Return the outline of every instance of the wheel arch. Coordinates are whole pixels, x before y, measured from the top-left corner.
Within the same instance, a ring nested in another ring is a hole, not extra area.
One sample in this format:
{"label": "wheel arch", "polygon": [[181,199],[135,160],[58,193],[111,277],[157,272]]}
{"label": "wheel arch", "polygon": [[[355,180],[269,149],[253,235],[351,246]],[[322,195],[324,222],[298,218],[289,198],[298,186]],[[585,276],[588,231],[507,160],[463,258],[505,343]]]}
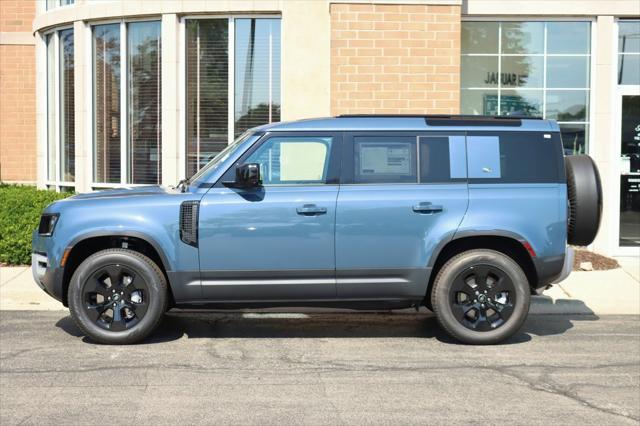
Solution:
{"label": "wheel arch", "polygon": [[440,270],[445,263],[454,256],[462,252],[475,249],[491,249],[502,253],[508,256],[516,262],[523,270],[528,280],[530,288],[533,290],[538,280],[538,276],[534,262],[525,244],[528,244],[524,238],[517,234],[506,231],[505,232],[489,233],[468,233],[457,235],[445,244],[433,255],[429,264],[430,272],[424,303],[430,308],[430,299],[434,281]]}
{"label": "wheel arch", "polygon": [[66,257],[66,262],[64,266],[62,280],[62,301],[64,306],[68,307],[68,290],[71,279],[78,266],[86,259],[93,254],[100,251],[111,248],[122,248],[126,246],[127,249],[138,252],[148,257],[158,265],[167,280],[170,300],[169,301],[172,306],[174,299],[168,274],[172,269],[166,254],[162,251],[156,241],[152,238],[144,234],[135,232],[95,232],[78,237],[70,243],[65,251],[69,253]]}

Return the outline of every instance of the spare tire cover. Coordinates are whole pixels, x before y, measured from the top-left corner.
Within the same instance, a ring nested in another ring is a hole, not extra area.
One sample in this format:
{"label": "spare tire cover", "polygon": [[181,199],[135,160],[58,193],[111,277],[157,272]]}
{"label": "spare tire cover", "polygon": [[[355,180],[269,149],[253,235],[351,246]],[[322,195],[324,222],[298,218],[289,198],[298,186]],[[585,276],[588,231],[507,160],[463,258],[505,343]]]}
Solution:
{"label": "spare tire cover", "polygon": [[602,191],[599,173],[594,161],[588,155],[579,155],[575,156],[565,156],[569,208],[568,223],[568,243],[573,245],[584,246],[591,244],[595,238],[599,228],[602,210]]}

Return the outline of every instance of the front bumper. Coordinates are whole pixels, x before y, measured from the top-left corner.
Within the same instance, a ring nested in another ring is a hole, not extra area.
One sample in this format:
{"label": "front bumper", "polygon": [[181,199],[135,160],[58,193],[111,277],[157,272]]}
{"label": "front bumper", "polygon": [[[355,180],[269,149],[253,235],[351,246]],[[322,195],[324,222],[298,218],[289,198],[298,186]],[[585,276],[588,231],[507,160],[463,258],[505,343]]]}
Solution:
{"label": "front bumper", "polygon": [[63,278],[63,268],[53,268],[49,266],[47,256],[43,253],[32,253],[32,263],[31,267],[34,280],[40,288],[52,297],[57,300],[64,303],[63,298],[62,284]]}

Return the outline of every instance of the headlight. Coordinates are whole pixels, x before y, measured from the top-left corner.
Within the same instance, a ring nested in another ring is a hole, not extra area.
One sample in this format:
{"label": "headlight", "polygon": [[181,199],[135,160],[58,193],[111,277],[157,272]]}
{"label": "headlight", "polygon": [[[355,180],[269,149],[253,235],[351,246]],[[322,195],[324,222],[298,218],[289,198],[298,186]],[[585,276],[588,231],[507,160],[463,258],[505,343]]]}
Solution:
{"label": "headlight", "polygon": [[59,217],[59,214],[55,213],[44,213],[41,217],[38,229],[38,234],[44,236],[51,236],[53,232]]}

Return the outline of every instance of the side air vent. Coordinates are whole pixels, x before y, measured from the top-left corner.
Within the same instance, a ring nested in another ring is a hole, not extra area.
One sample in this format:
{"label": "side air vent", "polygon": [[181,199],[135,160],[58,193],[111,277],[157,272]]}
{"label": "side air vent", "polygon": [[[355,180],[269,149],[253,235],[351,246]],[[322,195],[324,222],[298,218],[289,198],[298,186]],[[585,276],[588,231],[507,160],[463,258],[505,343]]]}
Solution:
{"label": "side air vent", "polygon": [[196,247],[198,246],[198,221],[199,201],[184,201],[180,207],[180,217],[179,221],[180,227],[180,239],[187,244]]}

